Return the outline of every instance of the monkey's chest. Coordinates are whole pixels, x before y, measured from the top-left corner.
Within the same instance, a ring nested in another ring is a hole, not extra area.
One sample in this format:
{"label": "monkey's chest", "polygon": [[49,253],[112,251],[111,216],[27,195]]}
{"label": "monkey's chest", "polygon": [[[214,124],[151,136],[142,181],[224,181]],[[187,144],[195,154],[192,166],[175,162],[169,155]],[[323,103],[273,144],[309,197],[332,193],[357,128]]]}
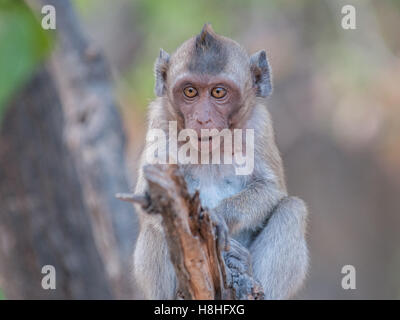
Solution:
{"label": "monkey's chest", "polygon": [[219,205],[221,201],[234,195],[240,192],[243,188],[243,182],[240,176],[232,175],[221,175],[211,172],[202,172],[195,176],[191,175],[186,180],[190,194],[194,194],[197,189],[199,191],[200,199],[202,206],[210,209],[214,208]]}

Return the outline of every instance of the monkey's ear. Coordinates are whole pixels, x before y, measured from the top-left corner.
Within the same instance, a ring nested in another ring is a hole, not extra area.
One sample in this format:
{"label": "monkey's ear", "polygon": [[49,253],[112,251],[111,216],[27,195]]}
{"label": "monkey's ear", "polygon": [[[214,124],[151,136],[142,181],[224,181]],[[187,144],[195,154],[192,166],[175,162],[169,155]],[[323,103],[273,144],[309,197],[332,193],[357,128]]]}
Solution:
{"label": "monkey's ear", "polygon": [[154,69],[155,71],[155,94],[160,97],[163,96],[166,90],[166,84],[167,72],[169,64],[169,61],[170,57],[168,53],[162,49],[160,49],[159,57],[156,60]]}
{"label": "monkey's ear", "polygon": [[266,51],[262,50],[257,52],[250,57],[250,65],[253,82],[253,85],[256,89],[256,95],[260,97],[268,97],[272,92],[272,80],[271,69],[265,52]]}

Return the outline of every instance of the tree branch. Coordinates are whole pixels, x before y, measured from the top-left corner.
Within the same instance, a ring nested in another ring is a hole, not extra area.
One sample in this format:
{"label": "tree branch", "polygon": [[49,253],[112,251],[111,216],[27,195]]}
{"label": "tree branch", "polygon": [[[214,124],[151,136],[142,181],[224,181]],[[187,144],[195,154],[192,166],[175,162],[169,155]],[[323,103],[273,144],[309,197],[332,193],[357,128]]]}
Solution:
{"label": "tree branch", "polygon": [[239,270],[228,268],[224,261],[223,253],[218,249],[215,228],[208,212],[201,207],[198,191],[192,197],[188,191],[185,181],[177,166],[152,165],[144,167],[144,174],[148,184],[149,195],[141,196],[129,194],[118,194],[117,197],[122,200],[140,204],[148,214],[162,213],[163,225],[170,252],[171,259],[175,269],[178,281],[178,297],[185,299],[263,299],[263,291],[258,282],[253,278],[251,269]]}

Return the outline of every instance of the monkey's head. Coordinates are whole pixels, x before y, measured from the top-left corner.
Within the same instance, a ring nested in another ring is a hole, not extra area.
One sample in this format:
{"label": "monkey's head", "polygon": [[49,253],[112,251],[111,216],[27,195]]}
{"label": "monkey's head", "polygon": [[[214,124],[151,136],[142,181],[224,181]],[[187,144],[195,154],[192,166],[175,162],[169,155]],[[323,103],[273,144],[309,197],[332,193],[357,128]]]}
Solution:
{"label": "monkey's head", "polygon": [[216,34],[209,24],[205,24],[200,34],[184,42],[171,57],[164,50],[160,49],[160,54],[155,64],[156,81],[155,90],[156,95],[168,99],[168,106],[178,119],[182,119],[182,127],[195,130],[200,137],[201,129],[215,129],[219,130],[236,127],[241,120],[248,114],[256,97],[268,97],[272,91],[270,70],[265,51],[260,51],[251,56],[236,42],[228,38]]}

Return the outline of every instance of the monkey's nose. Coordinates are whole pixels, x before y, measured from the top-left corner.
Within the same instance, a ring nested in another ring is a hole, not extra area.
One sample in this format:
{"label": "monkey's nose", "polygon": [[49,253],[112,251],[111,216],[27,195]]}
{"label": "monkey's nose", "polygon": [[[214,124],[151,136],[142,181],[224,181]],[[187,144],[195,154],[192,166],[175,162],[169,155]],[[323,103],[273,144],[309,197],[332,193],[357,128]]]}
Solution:
{"label": "monkey's nose", "polygon": [[211,121],[211,119],[207,119],[205,120],[201,119],[197,119],[197,121],[200,125],[204,125],[210,123]]}

